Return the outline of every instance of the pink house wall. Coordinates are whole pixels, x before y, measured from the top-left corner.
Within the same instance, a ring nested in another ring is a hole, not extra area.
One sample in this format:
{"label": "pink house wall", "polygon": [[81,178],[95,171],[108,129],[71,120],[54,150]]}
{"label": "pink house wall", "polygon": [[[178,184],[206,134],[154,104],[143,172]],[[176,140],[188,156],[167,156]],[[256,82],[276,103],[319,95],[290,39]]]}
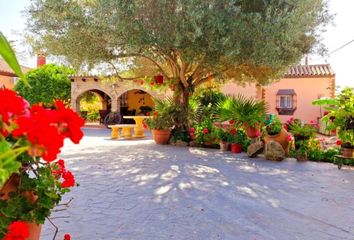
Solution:
{"label": "pink house wall", "polygon": [[269,104],[269,113],[278,114],[276,107],[276,95],[279,89],[294,89],[296,94],[297,104],[297,108],[292,116],[286,115],[279,115],[280,119],[284,122],[291,117],[298,118],[304,121],[308,122],[312,120],[317,120],[317,118],[323,115],[323,110],[318,106],[311,105],[313,101],[321,97],[331,97],[333,93],[334,82],[334,78],[330,77],[326,78],[322,77],[323,78],[286,78],[265,88],[265,93],[264,97],[265,101]]}
{"label": "pink house wall", "polygon": [[221,86],[220,90],[226,95],[235,96],[239,94],[241,94],[245,96],[246,97],[251,98],[260,99],[261,96],[258,93],[255,84],[248,84],[244,86],[241,86],[235,83],[230,82]]}

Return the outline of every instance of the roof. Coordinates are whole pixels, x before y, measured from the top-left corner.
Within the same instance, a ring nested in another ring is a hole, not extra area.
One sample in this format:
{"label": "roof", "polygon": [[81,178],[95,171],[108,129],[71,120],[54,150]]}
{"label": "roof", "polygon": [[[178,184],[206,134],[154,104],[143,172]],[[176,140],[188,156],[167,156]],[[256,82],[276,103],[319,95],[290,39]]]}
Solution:
{"label": "roof", "polygon": [[288,72],[283,76],[287,78],[298,77],[328,77],[335,76],[335,74],[329,64],[320,64],[316,65],[307,65],[291,66],[288,71]]}
{"label": "roof", "polygon": [[[0,75],[5,76],[15,77],[17,76],[14,72],[4,60],[0,58]],[[28,72],[28,71],[32,69],[27,67],[21,66],[21,68],[24,73]]]}

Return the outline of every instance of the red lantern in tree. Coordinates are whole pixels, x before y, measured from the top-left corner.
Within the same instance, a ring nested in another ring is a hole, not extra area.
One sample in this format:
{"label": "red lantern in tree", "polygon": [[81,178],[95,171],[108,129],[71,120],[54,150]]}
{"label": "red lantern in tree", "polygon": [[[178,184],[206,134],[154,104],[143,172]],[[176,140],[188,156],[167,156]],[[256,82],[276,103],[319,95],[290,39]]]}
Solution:
{"label": "red lantern in tree", "polygon": [[154,78],[156,83],[159,84],[163,84],[163,76],[161,75],[156,75]]}

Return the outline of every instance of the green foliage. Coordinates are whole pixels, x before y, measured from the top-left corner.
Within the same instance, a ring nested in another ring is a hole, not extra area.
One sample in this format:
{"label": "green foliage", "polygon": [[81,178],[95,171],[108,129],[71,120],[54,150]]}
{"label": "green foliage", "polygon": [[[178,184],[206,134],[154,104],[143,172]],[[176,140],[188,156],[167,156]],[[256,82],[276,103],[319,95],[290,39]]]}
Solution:
{"label": "green foliage", "polygon": [[278,116],[275,116],[272,121],[273,122],[269,123],[266,127],[266,130],[269,135],[275,135],[277,134],[282,130],[283,126],[283,125]]}
{"label": "green foliage", "polygon": [[294,137],[295,139],[302,140],[307,140],[311,138],[315,137],[317,130],[317,125],[313,123],[308,124],[302,123],[300,119],[289,119],[287,122],[288,130]]}
{"label": "green foliage", "polygon": [[9,43],[0,30],[0,55],[10,67],[16,74],[19,77],[23,78],[23,74],[20,66],[14,52]]}
{"label": "green foliage", "polygon": [[52,64],[48,64],[39,68],[29,71],[25,76],[25,78],[32,87],[27,86],[22,79],[16,84],[15,89],[22,96],[28,100],[30,104],[41,103],[48,105],[52,104],[54,100],[60,99],[64,101],[69,101],[71,94],[71,83],[69,77],[70,75],[75,74],[73,70],[63,66],[59,66]]}
{"label": "green foliage", "polygon": [[162,99],[154,99],[155,105],[155,107],[152,118],[146,119],[146,123],[150,129],[164,130],[172,128],[176,124],[174,123],[179,122],[179,118],[184,117],[181,114],[183,110],[180,106],[175,105],[172,99],[160,100]]}
{"label": "green foliage", "polygon": [[331,112],[322,119],[328,123],[327,130],[332,130],[336,129],[339,137],[342,141],[344,146],[350,147],[354,146],[354,88],[344,88],[342,92],[333,99],[322,99],[314,101],[313,104],[318,105],[326,105],[325,109]]}
{"label": "green foliage", "polygon": [[194,139],[200,144],[217,144],[218,142],[217,132],[217,128],[215,127],[214,122],[210,119],[206,119],[200,123],[198,123],[195,127],[196,138]]}
{"label": "green foliage", "polygon": [[16,152],[27,150],[24,148],[18,149],[17,147],[16,151],[12,148],[8,142],[1,138],[1,134],[0,137],[0,188],[11,175],[12,174],[17,172],[21,165],[17,160],[16,162]]}
{"label": "green foliage", "polygon": [[86,112],[86,119],[90,121],[96,121],[100,119],[99,111],[102,107],[98,97],[95,93],[91,92],[87,92],[83,94],[80,99],[80,110],[84,112]]}
{"label": "green foliage", "polygon": [[240,126],[246,124],[251,127],[256,127],[260,125],[260,124],[264,122],[267,106],[265,102],[256,100],[252,98],[247,98],[242,95],[238,95],[235,97],[227,97],[226,100],[219,104],[219,111],[218,116],[219,114],[220,121],[233,120]]}

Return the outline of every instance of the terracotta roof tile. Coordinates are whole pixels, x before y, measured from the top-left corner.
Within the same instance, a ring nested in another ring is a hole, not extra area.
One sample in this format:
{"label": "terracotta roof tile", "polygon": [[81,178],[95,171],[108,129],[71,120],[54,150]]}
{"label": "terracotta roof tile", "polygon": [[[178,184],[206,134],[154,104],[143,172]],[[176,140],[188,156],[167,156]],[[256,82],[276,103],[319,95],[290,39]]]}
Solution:
{"label": "terracotta roof tile", "polygon": [[[11,76],[15,77],[16,75],[4,60],[0,58],[0,75]],[[21,68],[24,73],[28,72],[28,71],[32,69],[27,67],[21,66]]]}
{"label": "terracotta roof tile", "polygon": [[283,76],[288,78],[295,77],[317,77],[330,76],[334,76],[335,74],[329,64],[322,64],[320,65],[307,65],[291,66],[288,71],[288,72]]}

